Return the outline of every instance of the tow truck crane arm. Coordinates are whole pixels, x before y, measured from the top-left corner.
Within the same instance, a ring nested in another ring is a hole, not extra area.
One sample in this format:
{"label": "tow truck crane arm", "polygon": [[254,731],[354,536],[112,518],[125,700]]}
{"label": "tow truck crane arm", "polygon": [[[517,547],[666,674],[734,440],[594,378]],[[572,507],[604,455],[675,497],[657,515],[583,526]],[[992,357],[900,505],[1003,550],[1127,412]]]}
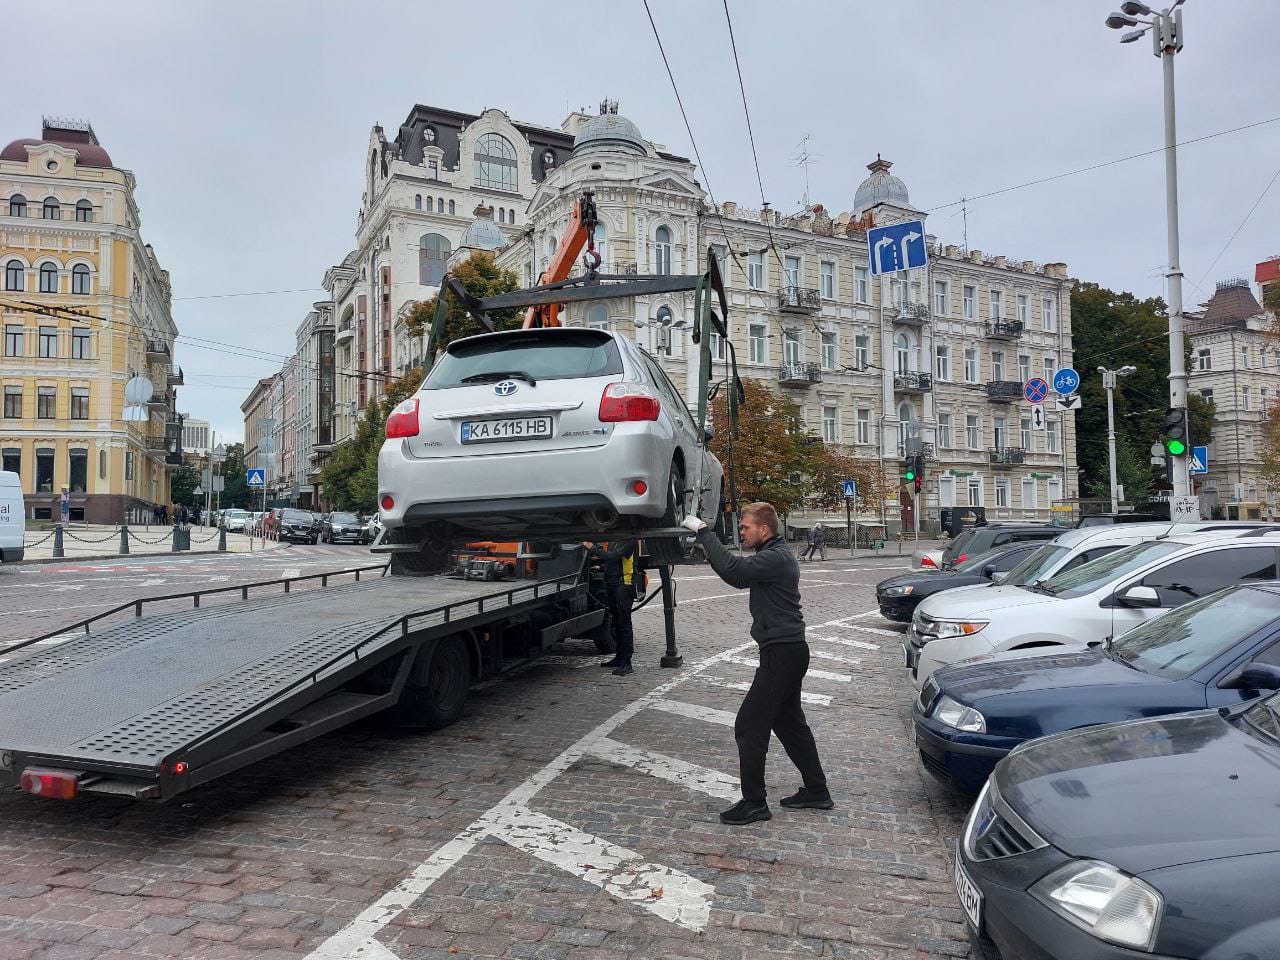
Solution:
{"label": "tow truck crane arm", "polygon": [[[586,247],[586,267],[588,274],[594,274],[601,264],[601,258],[595,246],[594,235],[598,220],[591,190],[585,192],[575,203],[567,224],[548,266],[539,279],[539,286],[562,281],[568,278],[579,253]],[[523,325],[524,329],[560,326],[559,315],[562,305],[558,303],[547,303],[528,307]]]}

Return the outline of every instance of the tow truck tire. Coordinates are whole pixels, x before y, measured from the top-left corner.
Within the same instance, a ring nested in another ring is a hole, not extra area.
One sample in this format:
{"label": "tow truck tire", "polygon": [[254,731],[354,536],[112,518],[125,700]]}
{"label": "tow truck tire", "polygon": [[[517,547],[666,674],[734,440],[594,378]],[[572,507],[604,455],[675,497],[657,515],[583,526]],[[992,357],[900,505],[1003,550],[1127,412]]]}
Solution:
{"label": "tow truck tire", "polygon": [[470,685],[470,658],[463,638],[457,634],[443,637],[419,651],[409,679],[391,715],[397,725],[412,729],[442,729],[461,718],[467,692]]}
{"label": "tow truck tire", "polygon": [[[665,528],[671,528],[679,526],[686,515],[685,500],[685,483],[684,472],[678,462],[672,462],[667,487],[667,506],[659,525]],[[685,556],[685,543],[680,537],[647,537],[645,541],[649,554],[655,566],[668,565],[681,562]]]}

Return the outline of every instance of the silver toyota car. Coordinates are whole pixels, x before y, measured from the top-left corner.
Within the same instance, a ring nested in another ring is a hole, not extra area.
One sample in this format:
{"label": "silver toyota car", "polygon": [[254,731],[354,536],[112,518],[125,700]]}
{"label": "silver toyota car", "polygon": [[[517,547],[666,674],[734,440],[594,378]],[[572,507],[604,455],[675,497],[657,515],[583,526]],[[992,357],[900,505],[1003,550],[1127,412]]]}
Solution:
{"label": "silver toyota car", "polygon": [[[642,534],[647,529],[675,526],[691,511],[714,525],[722,515],[723,469],[707,446],[712,431],[703,436],[679,392],[656,361],[625,336],[588,328],[548,328],[506,331],[459,339],[450,345],[417,393],[391,412],[379,461],[379,504],[388,544],[420,544],[418,552],[399,551],[392,558],[409,573],[437,568],[449,544],[477,538],[571,540]],[[677,539],[654,538],[647,546],[658,563],[677,560],[683,548]]]}

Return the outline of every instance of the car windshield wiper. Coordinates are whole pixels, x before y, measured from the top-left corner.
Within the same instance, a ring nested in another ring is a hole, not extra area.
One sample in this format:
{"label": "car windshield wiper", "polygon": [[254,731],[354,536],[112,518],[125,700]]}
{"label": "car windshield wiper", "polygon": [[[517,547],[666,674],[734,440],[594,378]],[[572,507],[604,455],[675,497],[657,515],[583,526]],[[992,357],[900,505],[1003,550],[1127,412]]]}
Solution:
{"label": "car windshield wiper", "polygon": [[1125,666],[1130,669],[1138,671],[1138,667],[1115,651],[1112,644],[1109,642],[1105,644],[1102,652],[1104,656],[1113,661]]}
{"label": "car windshield wiper", "polygon": [[494,371],[467,376],[461,379],[459,383],[480,383],[497,381],[507,379],[522,379],[532,386],[536,386],[536,381],[533,376],[526,372],[517,370],[515,371]]}
{"label": "car windshield wiper", "polygon": [[1051,596],[1056,596],[1056,591],[1049,588],[1044,585],[1044,581],[1036,581],[1023,587],[1030,591],[1040,593]]}

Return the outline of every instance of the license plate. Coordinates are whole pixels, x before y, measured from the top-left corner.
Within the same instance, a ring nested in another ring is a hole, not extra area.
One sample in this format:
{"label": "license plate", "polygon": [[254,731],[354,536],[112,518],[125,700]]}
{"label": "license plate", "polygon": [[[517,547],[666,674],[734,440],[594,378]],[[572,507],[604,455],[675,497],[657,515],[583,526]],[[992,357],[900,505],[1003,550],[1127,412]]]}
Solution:
{"label": "license plate", "polygon": [[958,898],[965,913],[975,930],[981,931],[982,893],[968,876],[962,865],[958,855],[955,865],[954,880]]}
{"label": "license plate", "polygon": [[461,442],[465,444],[472,443],[547,438],[552,437],[552,421],[550,417],[524,417],[474,421],[463,421],[461,425]]}

